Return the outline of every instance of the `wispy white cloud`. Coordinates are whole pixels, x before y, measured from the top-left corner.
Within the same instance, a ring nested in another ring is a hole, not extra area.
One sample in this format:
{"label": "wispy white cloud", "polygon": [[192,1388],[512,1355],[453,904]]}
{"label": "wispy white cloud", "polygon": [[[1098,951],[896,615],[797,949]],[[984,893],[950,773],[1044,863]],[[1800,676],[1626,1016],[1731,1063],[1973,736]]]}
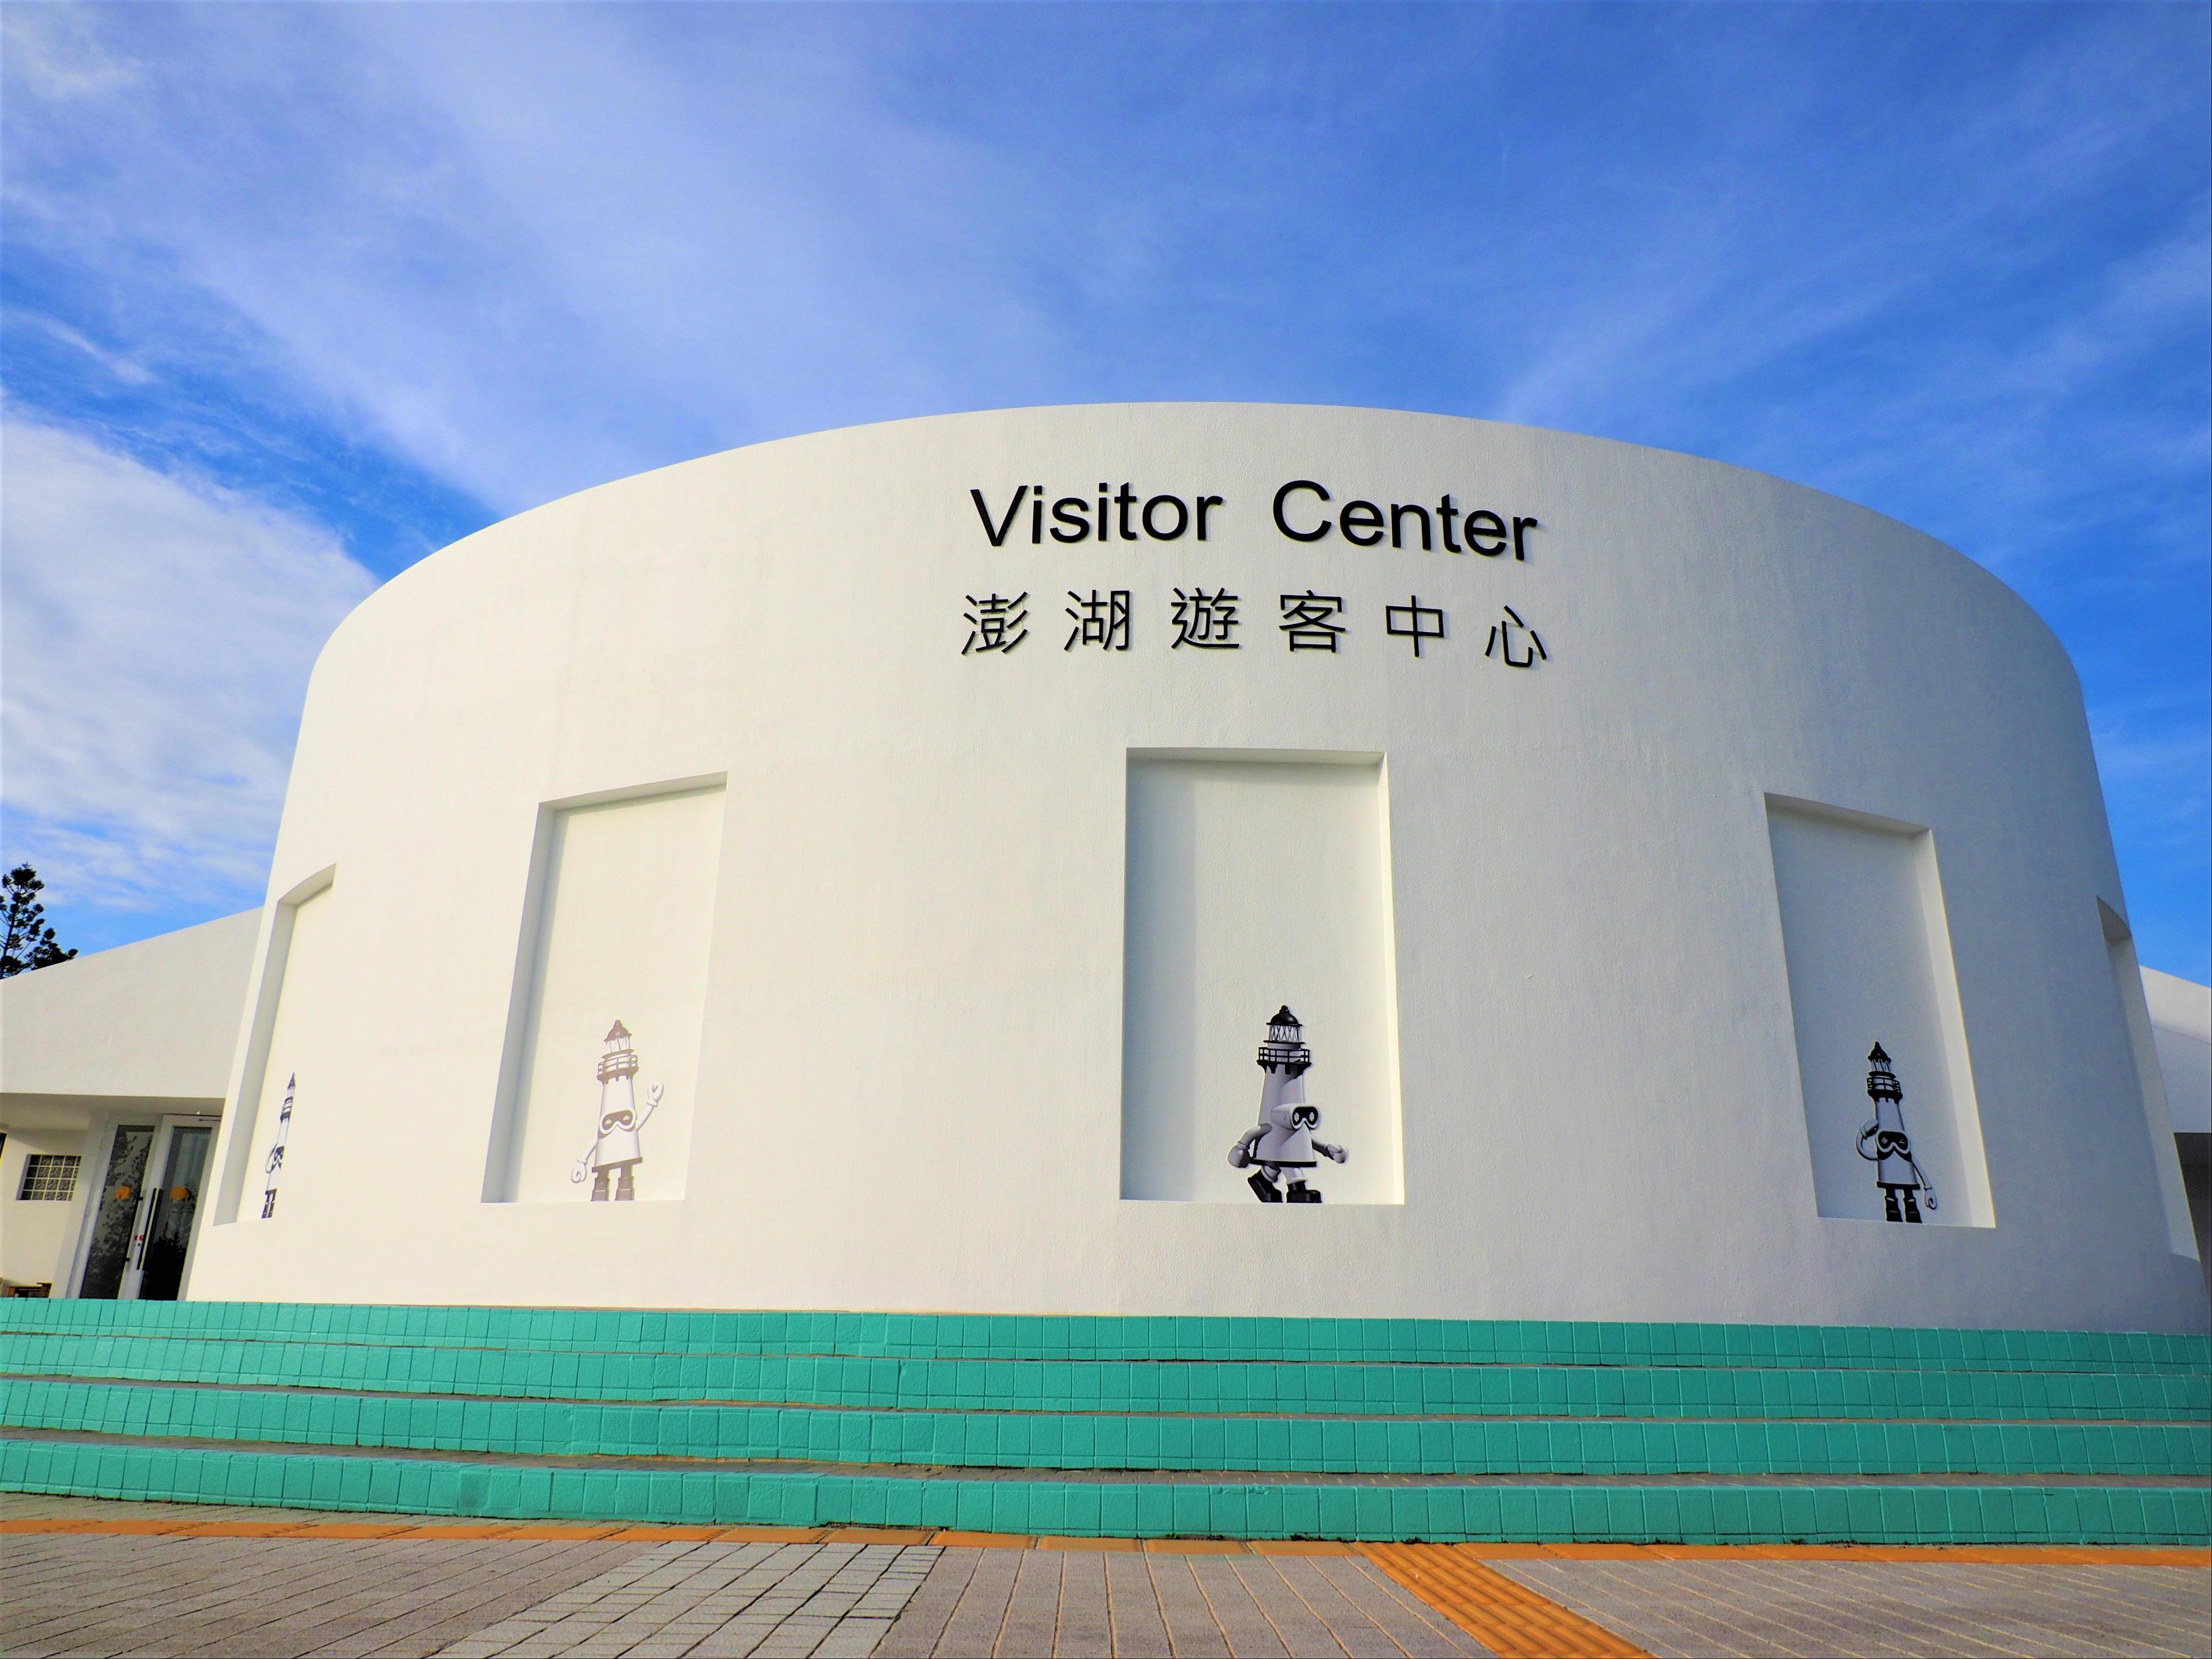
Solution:
{"label": "wispy white cloud", "polygon": [[68,5],[12,6],[0,18],[0,43],[4,43],[9,78],[22,88],[48,100],[62,101],[82,98],[101,98],[139,87],[145,78],[137,66],[114,43],[90,9]]}
{"label": "wispy white cloud", "polygon": [[282,800],[307,673],[328,631],[374,584],[327,532],[224,490],[163,475],[52,425],[9,417],[0,436],[0,746],[4,746],[7,854],[40,866],[58,903],[161,909],[184,899],[236,907],[258,902]]}
{"label": "wispy white cloud", "polygon": [[[519,32],[504,9],[441,11],[334,9],[174,12],[133,35],[169,70],[146,92],[57,106],[17,127],[7,185],[20,235],[100,268],[145,264],[221,300],[264,338],[297,382],[384,442],[506,509],[725,444],[892,409],[907,413],[962,402],[979,368],[1051,359],[1053,330],[1020,293],[1022,273],[1060,243],[1028,234],[1070,188],[1023,153],[900,116],[869,82],[870,54],[836,33],[787,22],[698,30],[694,51],[617,10],[569,9],[558,28]],[[1097,252],[1067,248],[1070,270],[1097,270]]]}
{"label": "wispy white cloud", "polygon": [[33,311],[15,307],[8,310],[0,327],[31,327],[44,333],[93,362],[112,378],[129,386],[144,386],[156,379],[152,370],[131,357],[106,349],[64,322]]}
{"label": "wispy white cloud", "polygon": [[[1970,95],[1948,81],[1867,100],[1857,79],[1802,74],[1806,16],[1748,8],[1724,45],[1690,49],[1667,68],[1683,79],[1717,79],[1729,96],[1684,117],[1702,128],[1693,145],[1702,187],[1686,195],[1653,190],[1621,204],[1601,268],[1529,267],[1550,291],[1528,305],[1542,320],[1500,391],[1506,418],[1695,442],[1701,448],[1909,511],[1911,474],[1971,461],[1983,487],[2036,489],[2087,394],[2105,393],[2143,351],[2194,342],[2212,294],[2211,245],[2200,198],[2166,224],[2100,223],[2160,158],[2203,131],[2203,93],[2170,57],[2179,41],[2124,29],[2063,26],[1996,43]],[[1905,51],[1921,20],[1900,12],[1878,33],[1891,51]],[[2197,464],[2186,429],[2183,453],[2141,456],[2159,468]],[[1999,561],[2018,549],[1969,547]]]}

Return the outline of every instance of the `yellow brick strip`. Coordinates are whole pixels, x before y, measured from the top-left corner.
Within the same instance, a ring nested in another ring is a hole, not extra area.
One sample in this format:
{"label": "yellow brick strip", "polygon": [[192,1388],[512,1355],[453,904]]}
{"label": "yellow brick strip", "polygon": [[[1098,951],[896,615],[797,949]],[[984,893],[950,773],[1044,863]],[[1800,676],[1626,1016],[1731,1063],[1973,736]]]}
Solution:
{"label": "yellow brick strip", "polygon": [[1394,1579],[1437,1609],[1502,1659],[1648,1659],[1644,1650],[1489,1567],[1471,1553],[1450,1545],[1368,1545],[1365,1553]]}

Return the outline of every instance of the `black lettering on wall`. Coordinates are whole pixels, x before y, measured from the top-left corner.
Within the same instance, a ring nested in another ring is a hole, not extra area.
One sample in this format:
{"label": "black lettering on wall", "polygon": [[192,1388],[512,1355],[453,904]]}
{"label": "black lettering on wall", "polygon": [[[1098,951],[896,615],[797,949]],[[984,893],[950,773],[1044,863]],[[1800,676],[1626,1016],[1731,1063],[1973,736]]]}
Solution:
{"label": "black lettering on wall", "polygon": [[996,548],[1002,545],[1020,507],[1029,493],[1029,486],[1024,485],[1017,489],[1002,519],[998,521],[994,528],[992,516],[981,489],[971,488],[971,496],[992,547]]}
{"label": "black lettering on wall", "polygon": [[[1144,503],[1141,518],[1144,532],[1151,538],[1161,540],[1175,540],[1185,534],[1189,526],[1189,512],[1186,505],[1178,496],[1163,495],[1152,497]],[[1176,516],[1172,529],[1163,531],[1154,524],[1154,510],[1163,507],[1172,508]]]}
{"label": "black lettering on wall", "polygon": [[1130,509],[1139,499],[1131,489],[1126,480],[1115,499],[1119,511],[1118,520],[1120,538],[1126,542],[1138,539],[1135,531],[1131,526]]}
{"label": "black lettering on wall", "polygon": [[1065,544],[1077,543],[1087,539],[1091,526],[1086,517],[1087,503],[1084,498],[1067,497],[1060,499],[1054,503],[1053,513],[1054,526],[1050,533],[1056,541]]}
{"label": "black lettering on wall", "polygon": [[[1285,483],[1274,492],[1271,513],[1278,531],[1292,541],[1313,544],[1340,531],[1347,543],[1362,549],[1380,545],[1386,533],[1393,548],[1407,548],[1416,530],[1421,550],[1433,550],[1439,532],[1444,550],[1499,557],[1510,548],[1516,561],[1528,561],[1528,533],[1542,526],[1535,516],[1509,517],[1487,509],[1462,510],[1449,492],[1441,495],[1433,509],[1419,502],[1391,502],[1386,509],[1364,498],[1347,501],[1331,514],[1332,492],[1315,479],[1301,478]],[[1200,542],[1210,539],[1212,512],[1226,505],[1222,495],[1141,496],[1127,480],[1117,488],[1101,481],[1094,505],[1085,496],[1065,496],[1049,501],[1041,483],[1017,485],[1002,509],[994,506],[981,487],[970,488],[970,499],[991,548],[1003,548],[1026,506],[1030,544],[1042,546],[1048,529],[1054,541],[1066,545],[1089,540],[1177,541],[1194,531]],[[1308,528],[1299,525],[1316,507],[1322,508]]]}
{"label": "black lettering on wall", "polygon": [[1275,494],[1273,508],[1273,519],[1279,531],[1289,538],[1304,543],[1316,542],[1326,537],[1333,526],[1329,520],[1324,516],[1316,528],[1304,532],[1293,529],[1285,516],[1285,500],[1294,492],[1311,492],[1323,503],[1331,500],[1330,493],[1322,486],[1314,481],[1300,479],[1285,483]]}
{"label": "black lettering on wall", "polygon": [[1361,499],[1347,502],[1339,515],[1339,526],[1347,541],[1363,548],[1377,544],[1382,538],[1384,520],[1378,506]]}

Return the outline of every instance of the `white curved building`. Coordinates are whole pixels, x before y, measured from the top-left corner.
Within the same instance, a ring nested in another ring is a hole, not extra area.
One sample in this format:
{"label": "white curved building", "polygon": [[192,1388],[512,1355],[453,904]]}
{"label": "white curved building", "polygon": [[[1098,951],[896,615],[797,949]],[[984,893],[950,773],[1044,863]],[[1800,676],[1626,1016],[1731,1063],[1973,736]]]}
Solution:
{"label": "white curved building", "polygon": [[[252,1300],[1720,1321],[2203,1330],[2203,1285],[2075,676],[2048,629],[1988,573],[1917,532],[1820,493],[1711,462],[1584,437],[1414,414],[1243,404],[1032,409],[920,420],[756,446],[594,489],[484,530],[394,579],[337,630],[311,687],[187,1294]],[[1255,1140],[1270,1016],[1294,1011],[1311,1122]],[[1316,1142],[1346,1154],[1272,1171],[1231,1150]],[[1902,1099],[1869,1098],[1876,1043]],[[1322,1202],[1261,1202],[1270,1173]]]}

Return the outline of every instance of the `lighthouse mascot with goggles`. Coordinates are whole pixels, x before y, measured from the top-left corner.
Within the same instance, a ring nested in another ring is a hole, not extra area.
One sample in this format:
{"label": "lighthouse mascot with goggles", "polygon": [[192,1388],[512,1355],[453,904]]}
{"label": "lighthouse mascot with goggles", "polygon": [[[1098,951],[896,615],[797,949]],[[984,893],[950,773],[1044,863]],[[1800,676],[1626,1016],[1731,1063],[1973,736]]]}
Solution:
{"label": "lighthouse mascot with goggles", "polygon": [[1309,1184],[1309,1174],[1316,1168],[1316,1154],[1342,1165],[1348,1158],[1345,1148],[1315,1139],[1312,1133],[1322,1119],[1319,1109],[1307,1103],[1303,1079],[1313,1062],[1310,1050],[1302,1039],[1302,1026],[1285,1004],[1268,1024],[1268,1035],[1257,1053],[1264,1079],[1259,1124],[1239,1139],[1227,1158],[1232,1169],[1252,1169],[1248,1182],[1262,1203],[1322,1203],[1322,1193]]}
{"label": "lighthouse mascot with goggles", "polygon": [[639,1066],[630,1033],[618,1018],[606,1036],[606,1050],[596,1069],[602,1092],[598,1127],[592,1145],[571,1170],[570,1182],[580,1184],[588,1170],[593,1177],[590,1201],[609,1201],[611,1176],[614,1202],[635,1200],[635,1171],[643,1157],[639,1133],[661,1101],[663,1085],[652,1086],[643,1112],[636,1110],[633,1080]]}
{"label": "lighthouse mascot with goggles", "polygon": [[1902,1088],[1893,1072],[1891,1058],[1877,1041],[1868,1057],[1872,1067],[1867,1079],[1867,1092],[1875,1103],[1875,1117],[1860,1131],[1856,1146],[1859,1155],[1876,1165],[1876,1184],[1884,1195],[1887,1221],[1919,1224],[1923,1219],[1916,1195],[1924,1195],[1929,1212],[1937,1210],[1937,1194],[1913,1158],[1901,1113]]}

